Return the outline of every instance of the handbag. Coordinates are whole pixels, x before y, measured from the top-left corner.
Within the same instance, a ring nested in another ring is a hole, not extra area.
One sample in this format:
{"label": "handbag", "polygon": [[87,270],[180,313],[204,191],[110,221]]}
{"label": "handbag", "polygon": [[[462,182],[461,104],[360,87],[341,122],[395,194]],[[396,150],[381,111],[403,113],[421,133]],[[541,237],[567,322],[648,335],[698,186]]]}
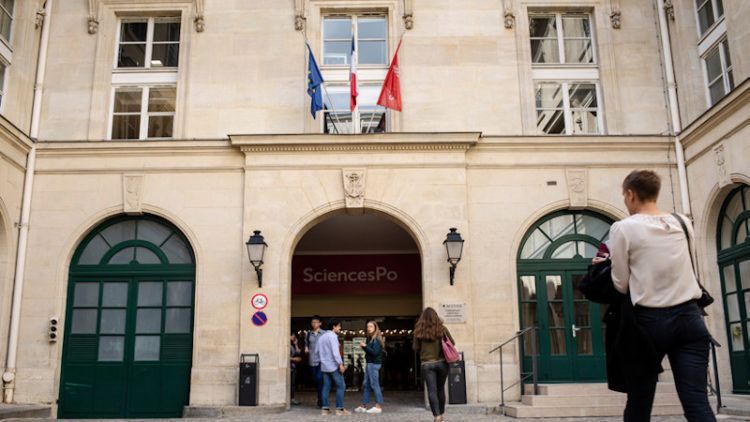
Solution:
{"label": "handbag", "polygon": [[691,261],[691,265],[695,277],[701,290],[701,297],[695,301],[697,305],[702,308],[706,308],[714,302],[714,299],[709,293],[703,286],[700,281],[696,270],[695,265],[693,258],[692,251],[690,236],[685,222],[682,217],[675,213],[671,213],[680,224],[685,235],[687,241],[688,247],[688,251]]}
{"label": "handbag", "polygon": [[447,363],[452,363],[456,362],[460,360],[460,355],[455,347],[448,337],[444,334],[441,339],[443,354],[444,358]]}

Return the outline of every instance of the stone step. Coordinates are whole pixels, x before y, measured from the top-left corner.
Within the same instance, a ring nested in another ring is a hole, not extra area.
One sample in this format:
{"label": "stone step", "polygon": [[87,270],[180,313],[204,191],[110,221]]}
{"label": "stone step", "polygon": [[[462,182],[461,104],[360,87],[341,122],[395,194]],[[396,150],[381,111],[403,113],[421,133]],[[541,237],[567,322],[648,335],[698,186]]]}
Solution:
{"label": "stone step", "polygon": [[0,407],[0,420],[10,419],[33,418],[47,418],[51,417],[51,407],[43,405],[10,404],[2,404]]}
{"label": "stone step", "polygon": [[[587,395],[602,395],[611,393],[615,394],[619,394],[608,389],[606,383],[581,383],[577,384],[565,383],[563,384],[538,384],[539,395],[552,396]],[[674,383],[670,382],[658,382],[656,393],[676,393]],[[525,395],[533,395],[533,386],[527,383],[524,387]]]}
{"label": "stone step", "polygon": [[[602,394],[574,395],[524,395],[521,399],[521,403],[531,406],[610,406],[625,406],[627,398],[626,394],[613,392]],[[657,393],[655,397],[655,404],[666,405],[679,404],[679,396],[675,393]]]}
{"label": "stone step", "polygon": [[[624,405],[581,406],[531,406],[521,403],[511,403],[506,405],[505,414],[510,417],[519,418],[584,417],[616,417],[623,415]],[[655,404],[652,411],[652,415],[664,416],[671,415],[682,415],[683,411],[679,404]]]}

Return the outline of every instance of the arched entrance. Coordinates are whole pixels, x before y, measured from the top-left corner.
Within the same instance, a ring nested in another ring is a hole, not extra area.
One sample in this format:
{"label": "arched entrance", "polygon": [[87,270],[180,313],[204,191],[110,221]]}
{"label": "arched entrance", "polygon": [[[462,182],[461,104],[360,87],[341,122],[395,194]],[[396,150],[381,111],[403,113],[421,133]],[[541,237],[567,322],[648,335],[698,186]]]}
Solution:
{"label": "arched entrance", "polygon": [[721,209],[717,226],[717,237],[718,263],[721,275],[722,293],[725,315],[734,393],[750,393],[750,226],[750,186],[741,185],[730,192]]}
{"label": "arched entrance", "polygon": [[106,221],[86,236],[75,252],[70,267],[65,325],[58,418],[181,417],[183,406],[188,403],[192,357],[195,266],[194,254],[185,236],[175,227],[162,219],[152,216],[123,216]]}
{"label": "arched entrance", "polygon": [[[600,381],[606,378],[601,306],[587,301],[577,288],[601,242],[607,239],[612,220],[602,215],[587,211],[569,211],[565,210],[546,216],[533,225],[523,238],[517,260],[520,323],[521,329],[534,326],[538,329],[539,380],[545,382],[575,382]],[[525,372],[531,369],[531,337],[525,336],[523,368]]]}
{"label": "arched entrance", "polygon": [[[416,390],[420,385],[418,366],[411,345],[411,335],[415,320],[422,308],[422,276],[420,252],[413,236],[389,216],[380,212],[368,209],[364,213],[351,215],[342,211],[329,214],[308,230],[296,245],[292,259],[292,279],[291,322],[292,334],[299,336],[299,342],[303,345],[312,315],[320,315],[324,322],[333,316],[343,320],[343,332],[340,338],[343,345],[344,360],[348,367],[345,377],[348,389],[361,387],[365,355],[357,345],[364,336],[365,322],[370,319],[377,320],[386,337],[386,356],[381,372],[381,383],[385,390]],[[296,391],[315,390],[305,360],[297,369]]]}

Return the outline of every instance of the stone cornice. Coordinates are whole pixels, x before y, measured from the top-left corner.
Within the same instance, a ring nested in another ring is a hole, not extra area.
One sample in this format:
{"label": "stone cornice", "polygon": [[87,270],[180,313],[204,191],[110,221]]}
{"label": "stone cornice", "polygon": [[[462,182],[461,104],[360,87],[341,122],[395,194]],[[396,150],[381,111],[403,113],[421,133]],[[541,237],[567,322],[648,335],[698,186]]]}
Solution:
{"label": "stone cornice", "polygon": [[20,169],[25,169],[26,163],[26,156],[33,147],[34,143],[24,132],[9,121],[5,117],[0,115],[0,137],[10,149],[3,147],[1,153],[4,159],[8,160],[15,166]]}
{"label": "stone cornice", "polygon": [[622,151],[635,150],[661,150],[671,147],[673,140],[672,136],[649,135],[603,135],[599,136],[483,136],[475,148],[476,152],[499,150],[512,150],[516,151],[539,150],[551,151],[558,150],[569,151],[573,150],[600,151],[604,152],[614,150]]}
{"label": "stone cornice", "polygon": [[216,140],[176,140],[154,141],[38,141],[37,146],[38,155],[79,155],[83,156],[92,154],[101,155],[130,155],[143,156],[185,154],[198,154],[231,152],[235,150],[226,139],[218,139]]}
{"label": "stone cornice", "polygon": [[229,135],[231,144],[238,147],[244,152],[310,152],[331,151],[338,152],[379,151],[465,151],[477,144],[481,135],[479,132],[444,132],[442,133],[394,133],[359,135],[292,134],[268,135]]}
{"label": "stone cornice", "polygon": [[716,104],[692,122],[684,129],[680,135],[683,146],[686,148],[701,139],[709,132],[730,116],[746,107],[750,104],[750,78],[747,78],[733,90]]}

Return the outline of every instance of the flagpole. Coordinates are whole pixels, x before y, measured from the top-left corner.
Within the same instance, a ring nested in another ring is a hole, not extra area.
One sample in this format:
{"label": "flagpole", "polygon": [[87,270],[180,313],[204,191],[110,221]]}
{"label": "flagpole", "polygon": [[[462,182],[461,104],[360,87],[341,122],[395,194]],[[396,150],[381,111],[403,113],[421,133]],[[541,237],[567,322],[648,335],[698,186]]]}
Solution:
{"label": "flagpole", "polygon": [[[336,124],[336,122],[341,123],[335,111],[335,109],[331,109],[328,114],[333,113],[335,121],[333,119],[332,121],[336,134],[341,134],[340,130]],[[305,30],[302,34],[304,38],[306,54],[305,55],[307,60],[310,53],[309,41],[306,34],[306,27]],[[332,108],[333,106],[333,102],[328,92],[324,81],[321,85],[326,96]],[[325,116],[324,119],[324,126],[325,124]]]}

